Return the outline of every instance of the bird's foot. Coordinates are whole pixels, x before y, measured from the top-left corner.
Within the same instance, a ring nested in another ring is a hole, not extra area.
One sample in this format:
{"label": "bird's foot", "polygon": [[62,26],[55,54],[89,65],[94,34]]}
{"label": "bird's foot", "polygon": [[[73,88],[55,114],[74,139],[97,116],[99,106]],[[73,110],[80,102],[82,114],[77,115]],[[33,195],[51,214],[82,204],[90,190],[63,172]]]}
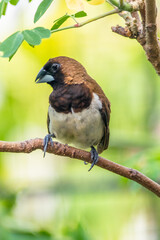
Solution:
{"label": "bird's foot", "polygon": [[44,149],[44,153],[43,157],[45,157],[46,152],[49,141],[53,147],[53,142],[52,137],[56,137],[55,136],[54,134],[47,134],[44,138],[43,144],[44,148],[43,151]]}
{"label": "bird's foot", "polygon": [[98,161],[98,154],[96,150],[92,145],[91,148],[91,152],[90,150],[92,163],[90,169],[88,170],[89,172]]}

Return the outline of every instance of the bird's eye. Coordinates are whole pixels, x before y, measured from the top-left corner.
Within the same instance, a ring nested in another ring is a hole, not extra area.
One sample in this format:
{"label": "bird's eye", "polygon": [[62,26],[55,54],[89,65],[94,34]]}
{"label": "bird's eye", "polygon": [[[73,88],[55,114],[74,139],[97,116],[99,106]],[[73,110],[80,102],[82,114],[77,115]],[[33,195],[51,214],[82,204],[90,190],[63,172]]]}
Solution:
{"label": "bird's eye", "polygon": [[58,63],[53,63],[51,69],[52,67],[52,69],[54,73],[58,71],[60,67],[60,64]]}

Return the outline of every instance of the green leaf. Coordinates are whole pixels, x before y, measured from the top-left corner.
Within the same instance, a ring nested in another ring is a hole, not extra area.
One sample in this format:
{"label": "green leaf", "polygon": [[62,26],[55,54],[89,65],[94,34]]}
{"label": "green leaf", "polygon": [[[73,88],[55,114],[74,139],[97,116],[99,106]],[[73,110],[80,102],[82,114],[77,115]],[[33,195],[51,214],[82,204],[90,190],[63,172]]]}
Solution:
{"label": "green leaf", "polygon": [[2,15],[5,15],[8,3],[4,2]]}
{"label": "green leaf", "polygon": [[81,12],[78,12],[73,15],[72,16],[76,18],[79,18],[87,16],[87,13],[83,11],[79,11]]}
{"label": "green leaf", "polygon": [[51,30],[54,30],[59,28],[70,16],[67,14],[58,19],[54,21],[56,23],[52,26]]}
{"label": "green leaf", "polygon": [[0,44],[0,51],[3,52],[3,57],[9,57],[13,55],[17,50],[20,46],[24,39],[24,38],[21,32],[20,33],[19,31],[15,33],[10,36],[4,41]]}
{"label": "green leaf", "polygon": [[14,5],[18,5],[16,4],[20,1],[18,0],[10,0],[10,4]]}
{"label": "green leaf", "polygon": [[10,56],[9,57],[9,61],[11,61],[11,60],[16,53],[18,49]]}
{"label": "green leaf", "polygon": [[27,43],[33,46],[38,45],[41,43],[41,39],[39,35],[32,30],[24,30],[22,33],[24,37],[24,40],[28,42]]}
{"label": "green leaf", "polygon": [[42,231],[44,230],[38,232],[34,232],[26,231],[22,229],[13,229],[10,233],[11,237],[10,238],[6,238],[6,239],[15,240],[51,240],[53,239],[51,233],[46,231]]}
{"label": "green leaf", "polygon": [[39,38],[49,38],[51,34],[50,30],[43,27],[36,27],[38,28],[34,28],[33,31],[41,37]]}
{"label": "green leaf", "polygon": [[43,0],[38,7],[34,17],[34,23],[35,23],[39,20],[49,7],[53,0]]}
{"label": "green leaf", "polygon": [[3,14],[4,4],[4,0],[2,0],[0,3],[0,19],[2,15]]}

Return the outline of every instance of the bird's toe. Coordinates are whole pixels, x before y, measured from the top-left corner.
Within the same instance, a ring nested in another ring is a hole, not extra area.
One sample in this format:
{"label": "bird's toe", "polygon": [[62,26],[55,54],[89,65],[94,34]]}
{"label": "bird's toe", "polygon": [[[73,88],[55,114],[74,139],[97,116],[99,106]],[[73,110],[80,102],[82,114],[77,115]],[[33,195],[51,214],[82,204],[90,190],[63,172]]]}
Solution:
{"label": "bird's toe", "polygon": [[42,157],[45,157],[46,152],[49,141],[53,147],[54,144],[53,143],[52,137],[56,137],[55,136],[54,134],[47,134],[44,138],[43,144],[44,148],[43,151],[44,149],[44,156]]}
{"label": "bird's toe", "polygon": [[98,154],[96,150],[92,145],[91,148],[91,152],[90,150],[92,163],[90,169],[88,170],[89,172],[98,161]]}
{"label": "bird's toe", "polygon": [[87,165],[88,165],[88,162],[84,161],[84,164]]}

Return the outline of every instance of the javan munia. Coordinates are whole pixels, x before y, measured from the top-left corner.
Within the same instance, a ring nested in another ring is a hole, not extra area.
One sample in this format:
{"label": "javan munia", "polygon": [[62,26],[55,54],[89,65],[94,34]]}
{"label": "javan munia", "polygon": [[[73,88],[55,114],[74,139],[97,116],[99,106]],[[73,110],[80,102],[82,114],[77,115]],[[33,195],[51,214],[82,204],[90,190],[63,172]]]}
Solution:
{"label": "javan munia", "polygon": [[[48,121],[47,122],[49,134],[44,138],[44,156],[49,140],[53,144],[52,138],[56,138],[61,142],[67,144],[71,143],[78,147],[83,149],[86,148],[91,147],[91,156],[92,164],[89,170],[98,162],[98,154],[108,148],[109,140],[109,131],[110,109],[110,102],[99,85],[87,73],[84,67],[80,63],[73,59],[68,57],[61,56],[59,57],[51,58],[44,66],[37,75],[36,80],[37,83],[48,83],[53,89],[53,90],[49,97]],[[94,147],[97,146],[97,152]]]}

